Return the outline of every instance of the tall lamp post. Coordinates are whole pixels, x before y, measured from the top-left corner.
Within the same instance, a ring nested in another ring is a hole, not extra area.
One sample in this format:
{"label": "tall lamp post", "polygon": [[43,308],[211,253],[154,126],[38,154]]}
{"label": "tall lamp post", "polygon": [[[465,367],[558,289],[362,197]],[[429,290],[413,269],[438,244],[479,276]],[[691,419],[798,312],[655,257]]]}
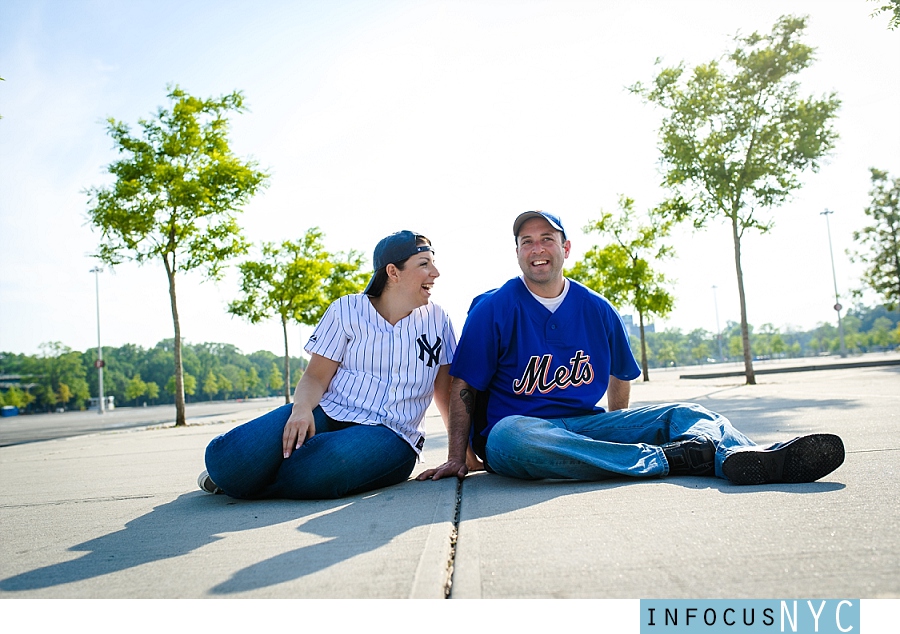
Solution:
{"label": "tall lamp post", "polygon": [[835,300],[834,309],[837,313],[839,335],[840,341],[840,353],[841,357],[846,357],[847,353],[842,325],[841,315],[842,305],[840,304],[836,278],[830,229],[830,224],[828,216],[835,212],[826,209],[819,214],[825,216],[828,235],[829,247],[833,277]]}
{"label": "tall lamp post", "polygon": [[98,347],[97,345],[98,357],[94,364],[98,371],[98,413],[102,415],[105,411],[105,403],[103,379],[103,368],[105,364],[102,358],[102,349],[100,335],[100,315],[99,292],[99,274],[104,270],[96,266],[88,272],[95,273],[96,303]]}
{"label": "tall lamp post", "polygon": [[714,297],[714,301],[716,320],[716,329],[718,347],[719,357],[720,361],[725,361],[725,358],[723,354],[721,333],[720,328],[719,321],[719,317],[717,305],[717,297],[716,292],[717,286],[713,284],[712,288]]}

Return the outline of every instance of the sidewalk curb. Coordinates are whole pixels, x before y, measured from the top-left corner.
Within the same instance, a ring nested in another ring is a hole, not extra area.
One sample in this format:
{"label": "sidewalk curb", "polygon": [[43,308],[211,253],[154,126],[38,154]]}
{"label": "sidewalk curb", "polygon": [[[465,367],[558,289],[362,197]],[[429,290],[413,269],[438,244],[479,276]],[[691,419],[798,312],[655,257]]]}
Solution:
{"label": "sidewalk curb", "polygon": [[[821,365],[795,366],[780,368],[770,368],[754,369],[755,375],[802,372],[838,369],[845,369],[900,365],[900,359],[890,359],[892,360],[874,361],[846,362]],[[746,371],[741,371],[695,374],[683,374],[679,375],[679,379],[701,379],[714,378],[737,377],[744,376]]]}

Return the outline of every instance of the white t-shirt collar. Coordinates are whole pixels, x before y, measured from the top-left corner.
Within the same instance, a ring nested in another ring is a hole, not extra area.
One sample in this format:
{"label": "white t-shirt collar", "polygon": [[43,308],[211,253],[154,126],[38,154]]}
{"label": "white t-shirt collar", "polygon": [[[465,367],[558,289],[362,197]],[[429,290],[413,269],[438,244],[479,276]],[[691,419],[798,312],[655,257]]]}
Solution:
{"label": "white t-shirt collar", "polygon": [[519,275],[519,278],[525,286],[528,291],[535,299],[552,313],[554,313],[564,300],[569,289],[569,280],[564,277],[564,288],[562,292],[559,296],[552,298],[546,298],[536,295],[525,283],[524,276]]}

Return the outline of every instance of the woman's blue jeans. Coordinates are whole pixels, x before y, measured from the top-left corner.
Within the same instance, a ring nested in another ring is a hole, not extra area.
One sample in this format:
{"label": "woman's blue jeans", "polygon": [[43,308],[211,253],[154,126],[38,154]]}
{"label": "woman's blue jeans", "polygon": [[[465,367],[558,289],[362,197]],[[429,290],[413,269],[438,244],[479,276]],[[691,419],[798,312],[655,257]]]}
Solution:
{"label": "woman's blue jeans", "polygon": [[207,447],[205,459],[207,470],[213,482],[231,497],[247,499],[279,498],[296,499],[332,499],[397,484],[407,480],[417,462],[416,452],[399,436],[383,425],[367,425],[334,421],[318,406],[314,411],[316,433],[287,459],[283,458],[283,431],[293,405],[287,404],[213,439]]}
{"label": "woman's blue jeans", "polygon": [[594,481],[620,476],[659,477],[669,474],[669,466],[660,444],[703,436],[709,438],[716,445],[715,474],[722,479],[722,462],[734,449],[756,445],[735,429],[727,419],[698,405],[689,403],[669,403],[660,405],[612,411],[571,418],[548,420],[524,416],[511,416],[501,419],[490,431],[485,449],[488,466],[498,474],[523,479],[555,478]]}

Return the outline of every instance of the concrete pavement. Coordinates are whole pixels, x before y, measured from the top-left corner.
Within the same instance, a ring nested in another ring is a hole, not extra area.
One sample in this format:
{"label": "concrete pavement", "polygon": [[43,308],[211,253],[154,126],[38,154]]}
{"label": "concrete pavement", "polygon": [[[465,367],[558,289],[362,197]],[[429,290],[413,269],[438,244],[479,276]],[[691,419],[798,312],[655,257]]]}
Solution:
{"label": "concrete pavement", "polygon": [[[195,483],[207,441],[240,422],[111,432],[0,448],[0,598],[553,598],[750,598],[799,597],[900,598],[900,486],[897,475],[900,438],[900,366],[763,375],[756,386],[743,386],[737,378],[679,380],[675,372],[652,372],[650,382],[633,384],[632,404],[692,400],[726,415],[760,445],[815,431],[841,434],[848,453],[841,469],[814,484],[737,487],[716,479],[615,480],[602,483],[521,482],[481,473],[463,481],[414,482],[333,502],[243,501],[200,493]],[[419,471],[442,463],[447,438],[439,418],[432,413],[427,420],[429,436]]]}

